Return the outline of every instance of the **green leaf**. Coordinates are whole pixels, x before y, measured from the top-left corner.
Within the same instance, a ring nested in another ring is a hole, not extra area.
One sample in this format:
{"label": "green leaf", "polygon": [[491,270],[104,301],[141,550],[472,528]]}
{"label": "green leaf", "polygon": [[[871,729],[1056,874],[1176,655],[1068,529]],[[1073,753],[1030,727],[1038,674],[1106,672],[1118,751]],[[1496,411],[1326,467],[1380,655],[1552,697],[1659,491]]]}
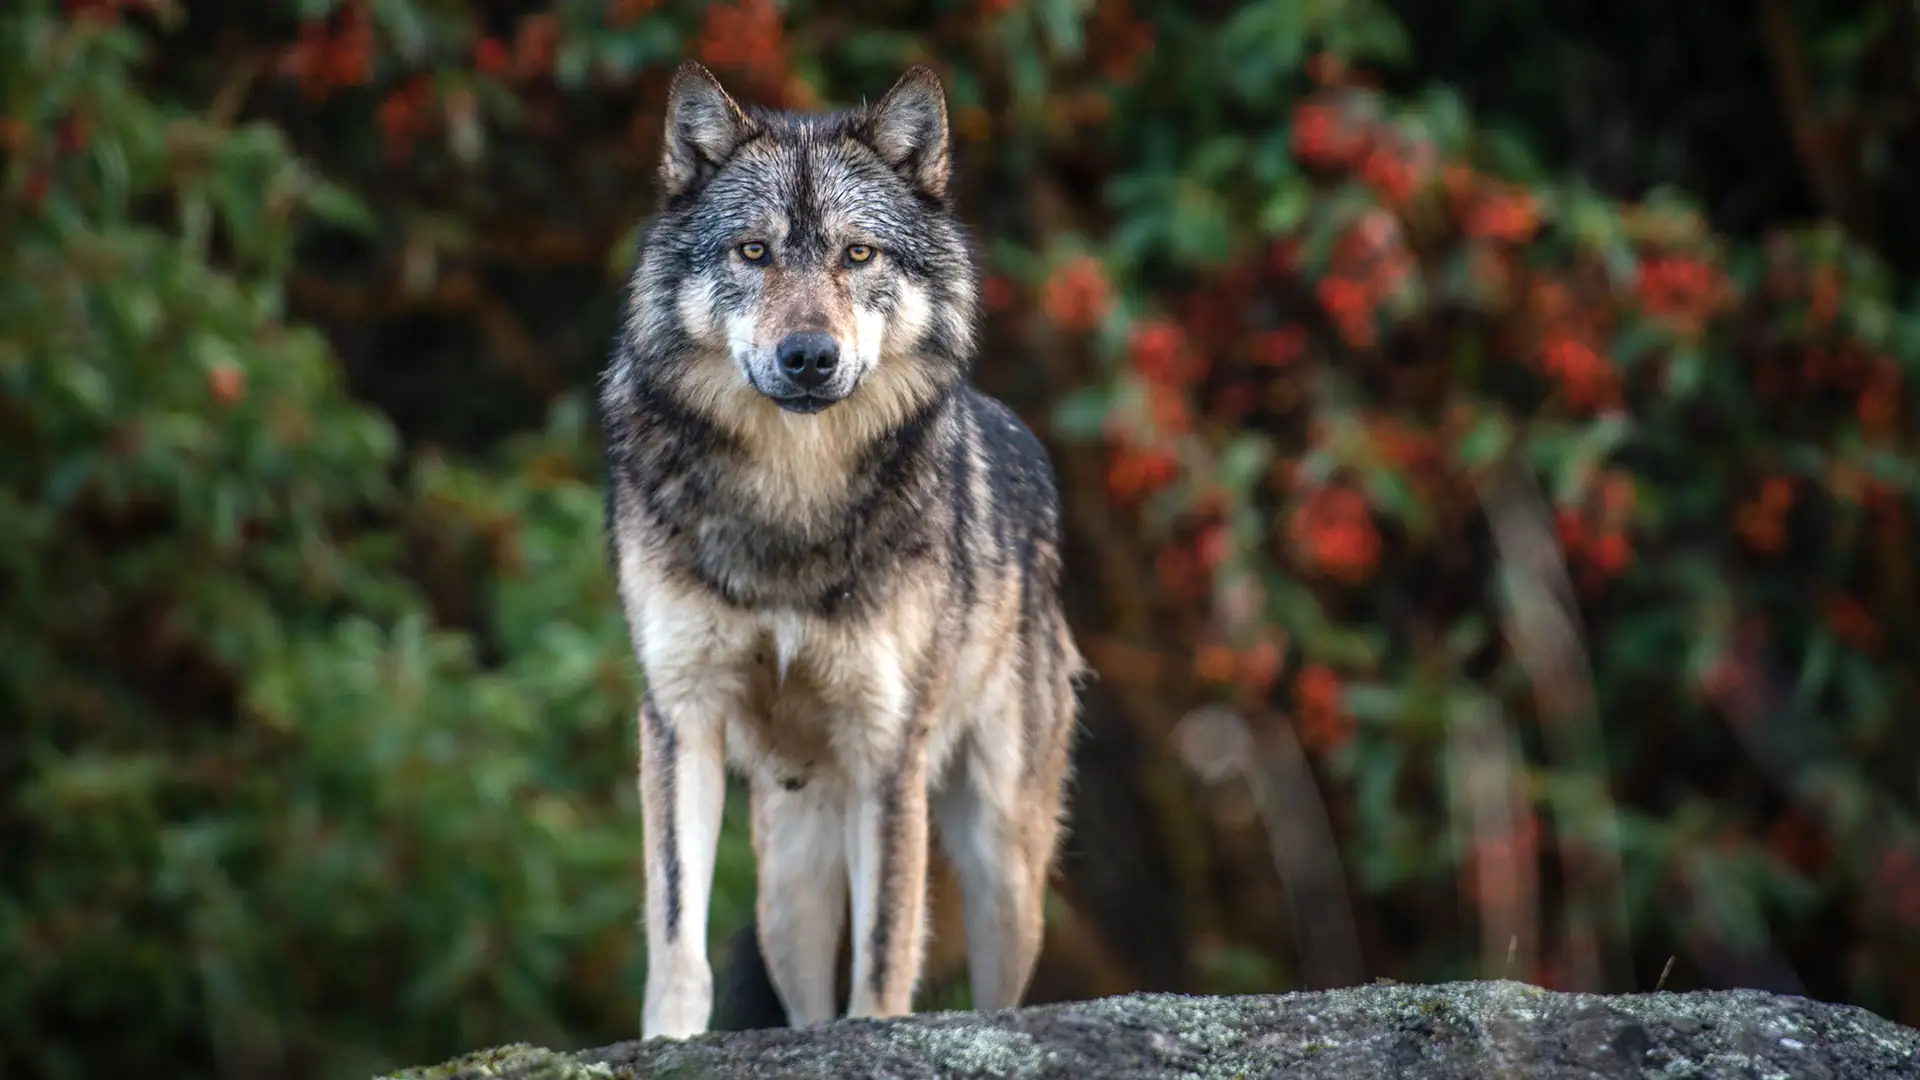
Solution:
{"label": "green leaf", "polygon": [[1262,206],[1257,226],[1264,236],[1277,236],[1290,232],[1305,218],[1311,207],[1310,190],[1301,184],[1285,184]]}
{"label": "green leaf", "polygon": [[1082,388],[1069,394],[1056,405],[1052,413],[1052,426],[1057,433],[1069,439],[1085,441],[1097,438],[1103,433],[1107,419],[1112,411],[1114,396],[1110,385],[1101,385]]}
{"label": "green leaf", "polygon": [[322,181],[312,183],[306,193],[306,203],[315,216],[328,223],[363,236],[372,237],[379,228],[377,218],[364,202],[343,187]]}
{"label": "green leaf", "polygon": [[1672,396],[1681,400],[1689,399],[1697,392],[1705,372],[1706,358],[1697,346],[1689,344],[1676,348],[1671,358],[1667,374],[1667,389]]}
{"label": "green leaf", "polygon": [[1462,465],[1471,469],[1490,465],[1504,454],[1511,440],[1511,430],[1506,418],[1498,412],[1486,411],[1477,418],[1472,427],[1457,445],[1456,456]]}
{"label": "green leaf", "polygon": [[1820,631],[1812,635],[1802,664],[1800,677],[1796,686],[1796,696],[1803,705],[1811,707],[1825,689],[1834,671],[1840,652],[1837,641],[1831,633]]}
{"label": "green leaf", "polygon": [[1383,684],[1348,684],[1342,688],[1341,702],[1344,708],[1358,720],[1378,724],[1388,724],[1400,718],[1404,712],[1404,692],[1398,688]]}
{"label": "green leaf", "polygon": [[1272,458],[1272,446],[1265,437],[1255,434],[1243,434],[1236,437],[1221,451],[1218,468],[1220,482],[1232,492],[1246,493],[1264,472]]}

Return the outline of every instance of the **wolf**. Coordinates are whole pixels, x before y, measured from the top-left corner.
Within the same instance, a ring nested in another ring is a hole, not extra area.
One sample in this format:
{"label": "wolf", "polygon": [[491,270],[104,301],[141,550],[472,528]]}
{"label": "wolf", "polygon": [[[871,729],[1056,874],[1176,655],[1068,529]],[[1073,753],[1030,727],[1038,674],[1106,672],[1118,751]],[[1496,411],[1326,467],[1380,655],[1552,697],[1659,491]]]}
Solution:
{"label": "wolf", "polygon": [[708,1029],[713,1003],[707,915],[728,766],[745,778],[757,866],[756,935],[774,991],[795,1027],[840,1016],[836,954],[850,932],[850,1017],[908,1014],[923,960],[929,836],[936,833],[960,884],[969,983],[977,1008],[1014,1007],[1031,981],[1043,932],[1043,904],[1061,830],[1079,682],[1088,671],[1061,608],[1062,512],[1052,465],[1038,438],[1008,407],[972,387],[979,314],[977,257],[954,207],[946,92],[929,67],[908,69],[879,101],[835,114],[742,108],[704,66],[686,61],[668,87],[656,209],[640,240],[598,400],[609,474],[607,526],[623,612],[646,687],[638,708],[647,951],[642,1037],[686,1037]]}

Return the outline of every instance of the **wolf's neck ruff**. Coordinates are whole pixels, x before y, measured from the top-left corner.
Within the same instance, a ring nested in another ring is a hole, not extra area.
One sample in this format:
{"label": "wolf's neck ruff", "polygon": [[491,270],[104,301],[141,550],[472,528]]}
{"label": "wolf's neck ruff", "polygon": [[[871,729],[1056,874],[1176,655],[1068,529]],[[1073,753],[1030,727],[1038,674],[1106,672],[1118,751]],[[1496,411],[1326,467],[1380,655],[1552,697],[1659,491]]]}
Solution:
{"label": "wolf's neck ruff", "polygon": [[654,550],[665,563],[735,605],[752,608],[789,609],[828,615],[858,612],[885,592],[894,569],[928,554],[924,507],[939,496],[942,451],[957,436],[952,391],[931,400],[883,430],[857,442],[834,437],[819,417],[767,416],[766,427],[789,429],[776,435],[760,428],[750,437],[684,405],[667,390],[644,381],[635,387],[625,442],[638,452],[621,454],[613,465],[657,527]]}
{"label": "wolf's neck ruff", "polygon": [[[675,99],[663,172],[666,198],[640,244],[622,334],[602,392],[608,439],[629,448],[616,459],[654,528],[649,542],[664,565],[737,607],[843,614],[863,611],[889,588],[893,576],[932,551],[926,508],[940,502],[961,425],[956,405],[970,369],[978,294],[971,247],[946,202],[945,115],[937,83],[907,81],[873,109],[814,116],[744,111],[698,78]],[[800,337],[831,343],[825,366],[807,369],[805,386],[785,358]],[[817,402],[803,413],[791,405],[800,393]]]}

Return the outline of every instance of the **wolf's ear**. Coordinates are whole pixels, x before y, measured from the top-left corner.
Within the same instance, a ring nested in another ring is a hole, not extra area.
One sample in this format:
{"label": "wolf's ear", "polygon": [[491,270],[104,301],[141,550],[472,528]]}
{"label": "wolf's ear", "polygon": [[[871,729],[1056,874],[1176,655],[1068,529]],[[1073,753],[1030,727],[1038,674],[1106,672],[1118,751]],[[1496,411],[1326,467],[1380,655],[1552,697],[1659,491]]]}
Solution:
{"label": "wolf's ear", "polygon": [[909,69],[872,109],[868,117],[867,138],[877,153],[917,188],[939,199],[945,199],[950,173],[948,119],[942,84],[933,70],[923,64]]}
{"label": "wolf's ear", "polygon": [[696,61],[686,60],[676,72],[669,87],[665,123],[664,146],[660,175],[665,194],[670,198],[688,190],[723,161],[749,130],[750,121],[709,70]]}

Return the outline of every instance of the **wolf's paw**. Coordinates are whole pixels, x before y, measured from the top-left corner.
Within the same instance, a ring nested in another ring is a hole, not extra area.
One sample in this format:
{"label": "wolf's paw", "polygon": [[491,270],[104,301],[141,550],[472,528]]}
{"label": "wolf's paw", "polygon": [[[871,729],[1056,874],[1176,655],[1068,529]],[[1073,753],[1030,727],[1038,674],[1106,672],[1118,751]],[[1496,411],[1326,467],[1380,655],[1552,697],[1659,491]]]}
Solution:
{"label": "wolf's paw", "polygon": [[697,965],[683,965],[679,971],[661,972],[657,978],[650,973],[642,1022],[642,1039],[661,1037],[683,1039],[707,1031],[713,1000],[713,981],[710,967],[702,963]]}

